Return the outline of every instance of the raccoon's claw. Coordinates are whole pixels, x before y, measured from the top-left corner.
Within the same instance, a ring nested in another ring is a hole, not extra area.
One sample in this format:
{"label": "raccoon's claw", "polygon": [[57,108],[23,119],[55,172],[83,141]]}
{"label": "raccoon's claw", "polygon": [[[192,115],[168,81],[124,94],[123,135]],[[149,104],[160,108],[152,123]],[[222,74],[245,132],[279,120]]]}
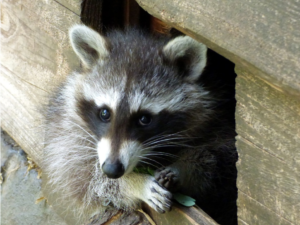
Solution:
{"label": "raccoon's claw", "polygon": [[161,185],[171,191],[176,191],[178,188],[179,184],[178,180],[179,181],[177,174],[174,172],[169,168],[162,168],[158,170],[157,170],[155,174],[155,178],[158,182]]}
{"label": "raccoon's claw", "polygon": [[153,179],[151,183],[151,185],[149,189],[148,189],[145,197],[147,198],[145,201],[148,205],[158,212],[161,213],[165,213],[166,211],[170,211],[172,204],[171,198],[172,200],[172,194],[163,187],[155,180]]}

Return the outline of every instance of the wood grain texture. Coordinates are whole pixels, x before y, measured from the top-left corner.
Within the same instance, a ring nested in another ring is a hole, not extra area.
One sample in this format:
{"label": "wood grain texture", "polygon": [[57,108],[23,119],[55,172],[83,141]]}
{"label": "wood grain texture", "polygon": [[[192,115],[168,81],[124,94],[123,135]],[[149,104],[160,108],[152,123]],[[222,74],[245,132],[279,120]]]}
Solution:
{"label": "wood grain texture", "polygon": [[82,1],[76,0],[52,0],[60,4],[66,8],[68,10],[72,12],[78,16],[80,16],[81,10],[80,5]]}
{"label": "wood grain texture", "polygon": [[238,213],[240,224],[299,224],[300,218],[300,150],[300,100],[292,97],[275,89],[256,76],[250,74],[241,69],[235,70],[238,74],[236,92],[237,102],[236,120],[238,137],[237,138],[237,146],[239,154],[239,160],[237,164],[238,172],[238,180],[237,182],[239,191],[238,204]]}
{"label": "wood grain texture", "polygon": [[[1,94],[0,98],[1,110],[1,127],[9,133],[15,140],[34,160],[38,165],[41,160],[44,135],[42,110],[43,106],[47,104],[49,95],[54,89],[79,62],[73,53],[69,44],[67,31],[70,26],[75,23],[79,23],[79,16],[62,4],[52,0],[47,1],[33,0],[5,0],[1,2],[1,44],[2,46],[0,58],[1,62]],[[79,0],[72,0],[72,3],[79,2]]]}
{"label": "wood grain texture", "polygon": [[160,214],[154,211],[153,209],[146,205],[142,208],[153,220],[156,224],[157,225],[211,225],[219,225],[213,219],[197,206],[191,207],[185,207],[175,203],[170,212],[164,214]]}
{"label": "wood grain texture", "polygon": [[300,5],[298,0],[293,1],[277,0],[279,1],[261,0],[238,0],[226,1],[218,0],[214,1],[204,0],[188,0],[184,1],[176,0],[137,0],[141,7],[147,11],[152,15],[168,23],[179,30],[188,34],[229,59],[235,63],[260,76],[277,88],[300,97]]}

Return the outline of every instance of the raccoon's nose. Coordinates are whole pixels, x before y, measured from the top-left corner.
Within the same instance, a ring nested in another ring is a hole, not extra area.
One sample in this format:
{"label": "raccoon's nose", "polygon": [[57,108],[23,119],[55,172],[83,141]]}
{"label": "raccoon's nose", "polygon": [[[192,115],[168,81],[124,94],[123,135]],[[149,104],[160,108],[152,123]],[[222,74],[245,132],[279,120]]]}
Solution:
{"label": "raccoon's nose", "polygon": [[106,161],[102,166],[102,170],[109,178],[116,179],[120,177],[124,174],[125,170],[123,165],[120,161],[114,162],[116,163],[111,163]]}

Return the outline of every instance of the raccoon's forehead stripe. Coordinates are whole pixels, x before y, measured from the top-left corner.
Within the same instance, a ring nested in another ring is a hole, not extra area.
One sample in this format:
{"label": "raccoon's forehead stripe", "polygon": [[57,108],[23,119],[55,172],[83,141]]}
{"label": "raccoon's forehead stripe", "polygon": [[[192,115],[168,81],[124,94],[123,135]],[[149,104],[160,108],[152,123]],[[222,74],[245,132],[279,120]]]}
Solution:
{"label": "raccoon's forehead stripe", "polygon": [[117,109],[118,103],[119,102],[122,95],[120,91],[122,91],[122,89],[120,90],[115,89],[117,88],[110,88],[100,89],[95,90],[95,88],[90,86],[91,85],[84,85],[84,96],[86,100],[93,100],[98,107],[105,105],[109,106],[111,109],[115,111]]}
{"label": "raccoon's forehead stripe", "polygon": [[191,107],[188,105],[183,105],[182,102],[183,100],[186,96],[184,92],[184,90],[177,90],[179,91],[174,91],[170,93],[163,93],[156,96],[155,97],[147,96],[143,93],[139,93],[135,92],[129,95],[130,111],[131,114],[140,110],[146,110],[156,114],[164,110],[169,110],[167,111],[174,112],[180,110],[181,110],[186,107],[187,108]]}

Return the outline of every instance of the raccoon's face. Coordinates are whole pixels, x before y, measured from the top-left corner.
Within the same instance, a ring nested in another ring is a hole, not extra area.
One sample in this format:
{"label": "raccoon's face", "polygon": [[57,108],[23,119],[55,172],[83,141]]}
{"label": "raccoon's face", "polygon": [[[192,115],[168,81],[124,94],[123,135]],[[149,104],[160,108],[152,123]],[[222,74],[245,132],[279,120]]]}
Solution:
{"label": "raccoon's face", "polygon": [[85,74],[74,78],[74,84],[76,88],[76,112],[98,139],[97,148],[100,165],[104,173],[110,178],[118,178],[127,173],[131,172],[138,163],[142,162],[157,166],[153,156],[160,157],[172,154],[162,150],[167,147],[174,149],[183,145],[186,131],[194,126],[195,118],[198,123],[201,119],[196,117],[200,113],[205,114],[204,98],[206,94],[196,82],[201,74],[206,64],[206,46],[193,40],[189,37],[178,37],[168,42],[145,37],[141,33],[134,31],[120,34],[116,33],[109,35],[108,39],[100,35],[94,31],[82,25],[76,25],[70,31],[70,36],[72,47],[83,63],[86,70]]}

